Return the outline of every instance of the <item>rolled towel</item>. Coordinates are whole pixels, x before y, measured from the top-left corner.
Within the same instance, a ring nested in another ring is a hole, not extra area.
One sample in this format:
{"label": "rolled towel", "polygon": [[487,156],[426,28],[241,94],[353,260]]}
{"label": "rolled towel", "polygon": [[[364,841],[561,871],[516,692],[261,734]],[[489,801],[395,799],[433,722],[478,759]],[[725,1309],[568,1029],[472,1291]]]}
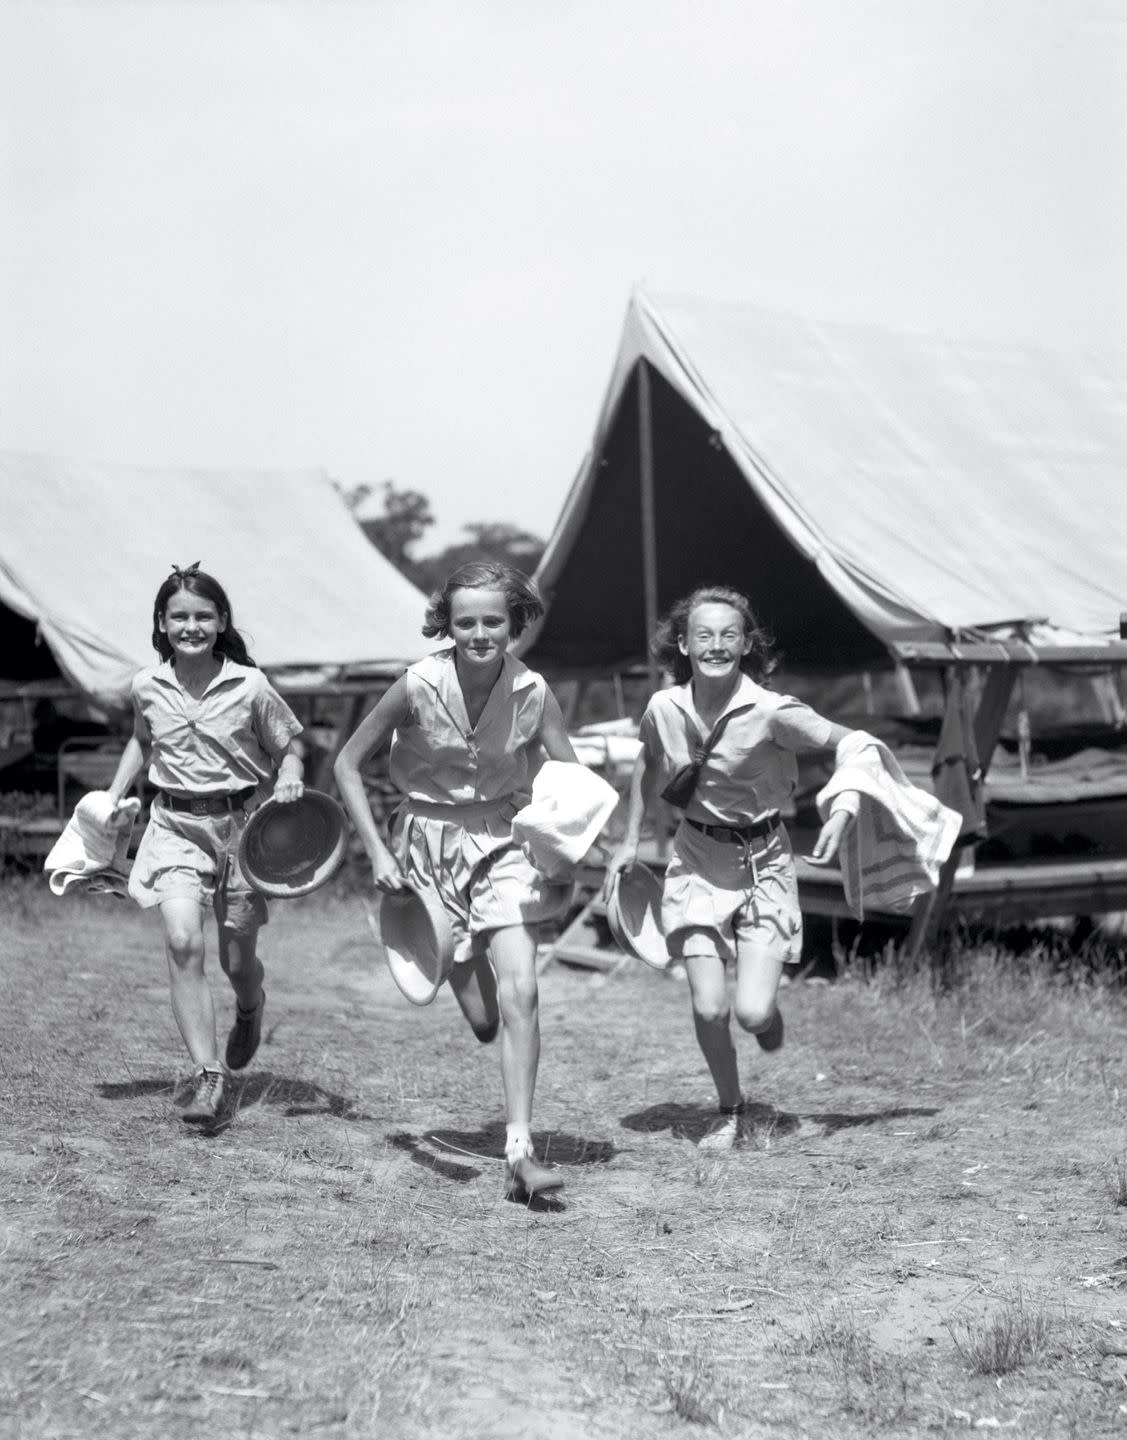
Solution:
{"label": "rolled towel", "polygon": [[52,892],[61,896],[76,885],[100,892],[124,894],[128,849],[132,829],[140,809],[140,801],[133,797],[116,806],[108,791],[92,791],[80,799],[69,821],[45,860],[44,865]]}
{"label": "rolled towel", "polygon": [[582,764],[548,760],[534,777],[531,800],[513,817],[512,835],[534,867],[551,880],[566,880],[594,843],[618,802],[618,795],[613,786]]}

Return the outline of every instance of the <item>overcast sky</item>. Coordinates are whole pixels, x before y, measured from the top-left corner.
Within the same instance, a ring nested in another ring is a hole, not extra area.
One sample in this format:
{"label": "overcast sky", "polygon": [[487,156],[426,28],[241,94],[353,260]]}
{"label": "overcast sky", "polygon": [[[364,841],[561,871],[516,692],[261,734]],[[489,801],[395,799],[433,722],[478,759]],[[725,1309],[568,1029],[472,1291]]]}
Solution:
{"label": "overcast sky", "polygon": [[468,520],[508,520],[546,536],[589,441],[632,285],[756,302],[813,315],[1082,348],[1123,344],[1127,311],[1127,0],[543,0],[304,0],[300,3],[0,0],[0,447],[148,465],[324,466],[346,485],[394,480],[427,493],[440,522],[425,549],[449,541]]}

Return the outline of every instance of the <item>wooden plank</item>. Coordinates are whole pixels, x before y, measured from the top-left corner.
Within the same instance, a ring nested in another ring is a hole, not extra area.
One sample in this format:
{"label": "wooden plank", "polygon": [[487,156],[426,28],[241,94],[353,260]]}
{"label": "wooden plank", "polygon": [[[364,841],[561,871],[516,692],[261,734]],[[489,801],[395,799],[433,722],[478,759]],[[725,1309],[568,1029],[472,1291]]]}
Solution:
{"label": "wooden plank", "polygon": [[[1127,909],[1127,857],[1094,860],[1030,862],[993,865],[956,876],[948,903],[948,914],[966,919],[1027,920],[1050,916],[1094,914]],[[812,867],[799,856],[797,868],[801,908],[807,913],[848,918],[853,916],[846,903],[839,869]],[[866,910],[874,918],[892,918],[889,911]]]}
{"label": "wooden plank", "polygon": [[617,970],[628,958],[613,942],[605,938],[605,929],[595,923],[605,915],[605,906],[597,893],[584,907],[551,947],[551,957],[559,962],[606,972]]}
{"label": "wooden plank", "polygon": [[1022,640],[986,640],[961,642],[902,642],[889,645],[895,659],[911,667],[932,668],[937,666],[1022,665],[1042,663],[1057,666],[1127,665],[1127,642],[1113,641],[1105,645],[1091,644],[1087,645],[1037,646]]}

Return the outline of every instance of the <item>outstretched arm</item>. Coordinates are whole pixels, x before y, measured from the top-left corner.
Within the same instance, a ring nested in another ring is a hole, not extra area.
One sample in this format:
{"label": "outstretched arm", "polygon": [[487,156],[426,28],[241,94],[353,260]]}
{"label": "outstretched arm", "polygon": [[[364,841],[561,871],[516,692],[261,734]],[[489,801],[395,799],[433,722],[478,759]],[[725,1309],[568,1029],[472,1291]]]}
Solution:
{"label": "outstretched arm", "polygon": [[[843,840],[855,817],[861,801],[857,791],[842,791],[834,799],[830,813],[821,829],[808,860],[815,865],[828,866],[837,858]],[[832,724],[828,743],[836,749],[840,742],[852,732],[844,726]]]}
{"label": "outstretched arm", "polygon": [[371,863],[373,882],[379,890],[389,894],[406,888],[406,881],[398,864],[379,834],[362,781],[361,766],[368,756],[383,749],[390,741],[393,731],[408,720],[407,685],[402,676],[387,691],[344,746],[334,764],[334,775],[344,804],[355,826]]}

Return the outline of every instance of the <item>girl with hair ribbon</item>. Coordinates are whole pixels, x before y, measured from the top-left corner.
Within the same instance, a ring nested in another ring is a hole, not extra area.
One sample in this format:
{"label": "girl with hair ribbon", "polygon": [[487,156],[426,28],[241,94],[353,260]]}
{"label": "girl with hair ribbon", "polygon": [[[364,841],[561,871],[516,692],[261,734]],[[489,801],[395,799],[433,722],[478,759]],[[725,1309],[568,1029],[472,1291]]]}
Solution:
{"label": "girl with hair ribbon", "polygon": [[[255,664],[234,622],[230,600],[220,582],[196,565],[174,567],[154,599],[152,641],[162,663],[139,671],[131,684],[135,725],[108,791],[118,806],[145,767],[156,794],[130,876],[128,893],[143,908],[159,908],[165,935],[174,1016],[194,1066],[193,1092],[180,1117],[192,1125],[211,1125],[221,1113],[228,1071],[244,1069],[259,1047],[264,1010],[263,967],[257,955],[257,931],[268,920],[265,899],[251,888],[238,867],[238,844],[249,815],[270,793],[281,803],[297,800],[303,792],[303,763],[295,741],[303,727]],[[218,1052],[214,1003],[205,974],[204,917],[210,906],[216,911],[219,962],[236,996],[236,1015],[221,1062]]]}

